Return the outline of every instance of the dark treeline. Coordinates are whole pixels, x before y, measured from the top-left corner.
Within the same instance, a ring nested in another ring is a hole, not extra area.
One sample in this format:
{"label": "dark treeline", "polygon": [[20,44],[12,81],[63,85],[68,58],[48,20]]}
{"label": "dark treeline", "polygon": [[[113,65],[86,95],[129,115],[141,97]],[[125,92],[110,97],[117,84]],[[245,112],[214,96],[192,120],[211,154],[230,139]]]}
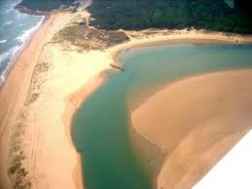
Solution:
{"label": "dark treeline", "polygon": [[190,28],[190,27],[207,29],[211,30],[220,31],[240,33],[252,33],[252,25],[250,17],[246,14],[243,14],[245,10],[248,6],[244,5],[245,0],[234,0],[235,8],[230,7],[222,0],[94,0],[92,5],[89,9],[94,19],[91,23],[97,27],[105,29],[118,29],[120,28],[132,30],[138,30],[148,28],[174,28],[178,29],[183,28]]}
{"label": "dark treeline", "polygon": [[246,15],[247,16],[252,16],[252,4],[251,0],[234,0],[234,5],[236,9],[237,10],[242,14]]}
{"label": "dark treeline", "polygon": [[[201,28],[210,30],[230,32],[241,33],[252,33],[252,10],[248,0],[225,0],[234,2],[234,8],[228,6],[228,4],[223,0],[93,0],[93,3],[89,10],[92,14],[93,19],[91,24],[98,28],[107,29],[118,29],[139,30],[149,28],[164,28],[177,29],[194,27],[198,29]],[[76,0],[23,0],[20,5],[28,8],[34,10],[47,11],[58,8],[63,5],[68,6],[72,4]]]}

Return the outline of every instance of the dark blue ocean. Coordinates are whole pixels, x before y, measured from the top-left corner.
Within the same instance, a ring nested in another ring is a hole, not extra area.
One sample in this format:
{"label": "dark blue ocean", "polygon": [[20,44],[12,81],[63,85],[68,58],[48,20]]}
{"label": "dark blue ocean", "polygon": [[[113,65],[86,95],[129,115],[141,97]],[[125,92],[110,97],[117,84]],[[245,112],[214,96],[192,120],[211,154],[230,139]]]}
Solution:
{"label": "dark blue ocean", "polygon": [[0,85],[2,84],[11,66],[12,58],[19,53],[22,48],[24,44],[31,36],[36,30],[43,21],[44,17],[40,16],[30,15],[22,13],[15,9],[15,7],[21,0],[0,0]]}

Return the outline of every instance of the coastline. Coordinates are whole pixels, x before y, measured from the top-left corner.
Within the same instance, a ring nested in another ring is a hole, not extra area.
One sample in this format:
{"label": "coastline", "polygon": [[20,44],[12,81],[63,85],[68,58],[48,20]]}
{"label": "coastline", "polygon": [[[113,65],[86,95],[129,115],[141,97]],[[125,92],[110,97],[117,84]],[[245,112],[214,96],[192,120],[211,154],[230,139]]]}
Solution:
{"label": "coastline", "polygon": [[15,46],[14,48],[16,51],[17,52],[13,52],[13,54],[9,62],[7,67],[3,73],[2,73],[0,81],[0,91],[3,85],[4,85],[9,73],[10,73],[12,68],[18,60],[22,53],[25,48],[29,46],[30,42],[31,42],[33,37],[40,28],[46,23],[47,19],[49,19],[49,15],[43,15],[43,16],[40,21],[37,25],[30,29],[28,38],[24,40],[23,44],[17,47],[17,51]]}
{"label": "coastline", "polygon": [[[103,51],[99,50],[94,50],[82,53],[62,50],[60,46],[56,44],[51,44],[44,49],[45,44],[47,44],[55,33],[65,26],[74,17],[69,13],[53,13],[45,21],[34,35],[30,41],[17,58],[16,63],[11,70],[6,82],[0,90],[0,107],[6,107],[0,114],[1,121],[1,154],[5,154],[2,162],[9,162],[9,149],[3,148],[7,144],[13,145],[11,142],[13,133],[21,131],[25,133],[18,142],[24,143],[23,147],[26,158],[24,165],[27,169],[31,184],[39,188],[43,189],[49,186],[53,188],[57,187],[66,188],[81,188],[82,182],[80,176],[81,170],[79,156],[74,147],[70,138],[71,121],[74,113],[78,108],[93,91],[103,83],[104,78],[98,75],[111,68],[110,64],[119,61],[120,54],[132,48],[138,48],[150,45],[159,45],[163,43],[167,43],[190,40],[193,42],[200,40],[207,43],[214,40],[235,44],[239,43],[252,43],[252,37],[228,36],[222,33],[206,33],[198,31],[188,31],[182,30],[170,32],[170,31],[159,30],[155,35],[146,35],[145,32],[137,32],[138,36],[133,37],[137,33],[125,31],[130,37],[130,41],[110,48]],[[0,164],[1,169],[1,178],[8,179],[7,173],[8,166]],[[41,65],[47,67],[45,72],[36,70],[36,65],[41,68]],[[18,123],[25,123],[26,127],[21,129],[15,125]],[[86,62],[92,62],[92,64],[83,64]],[[32,61],[32,65],[26,62]],[[52,170],[57,169],[57,173]],[[3,187],[9,189],[7,185]]]}
{"label": "coastline", "polygon": [[[204,30],[193,30],[189,31],[183,30],[176,30],[174,31],[170,31],[174,34],[164,34],[159,35],[158,32],[152,36],[145,36],[143,33],[147,31],[141,32],[137,32],[140,38],[140,39],[131,38],[130,41],[116,46],[109,49],[115,63],[119,62],[121,54],[126,53],[131,50],[142,48],[174,44],[181,43],[204,44],[228,44],[233,45],[248,44],[252,44],[252,36],[245,36],[234,34],[228,34],[220,32],[208,32]],[[166,184],[163,185],[164,180],[168,177],[161,178],[160,173],[167,156],[165,151],[163,151],[163,146],[159,146],[150,138],[146,137],[144,133],[138,127],[138,125],[131,125],[130,131],[131,139],[136,148],[141,155],[143,153],[146,159],[147,164],[151,157],[156,159],[151,163],[154,163],[156,167],[149,169],[153,169],[154,179],[153,177],[154,186],[161,189],[166,188]],[[208,153],[218,154],[218,157],[210,162],[208,166],[205,161],[206,166],[204,175],[208,170],[230,150],[249,130],[245,130],[226,137],[221,141],[210,149]],[[158,92],[156,91],[145,91],[146,93],[143,97],[139,104],[138,100],[134,102],[129,104],[129,110],[133,116],[138,109],[142,109],[142,107],[146,102],[150,98]],[[177,187],[187,188],[189,184],[191,188],[200,178],[187,178],[191,176],[190,175],[182,182]],[[193,77],[206,77],[210,74],[221,73],[236,72],[242,71],[239,69],[235,70],[226,70],[217,72],[200,74]],[[187,77],[176,81],[172,82],[172,85],[180,81],[186,80],[191,78],[191,77]],[[153,152],[160,155],[153,156],[149,153],[153,153]],[[128,36],[135,32],[127,32]],[[187,180],[193,179],[194,183]],[[162,90],[162,86],[158,91]],[[141,139],[137,137],[143,137]],[[222,147],[225,149],[220,149]],[[163,32],[167,33],[167,31]]]}
{"label": "coastline", "polygon": [[[90,95],[100,86],[101,86],[106,79],[102,74],[97,74],[99,75],[95,76],[88,81],[86,85],[81,88],[78,92],[75,92],[70,96],[66,99],[66,106],[64,111],[63,120],[65,127],[65,132],[67,136],[69,143],[74,147],[71,130],[72,130],[73,124],[74,115],[81,105],[88,97]],[[73,173],[73,180],[75,181],[76,185],[76,189],[78,189],[85,188],[85,184],[82,176],[83,172],[81,162],[81,158],[79,154],[78,155],[78,163],[76,163],[76,169]]]}
{"label": "coastline", "polygon": [[[23,109],[25,109],[24,104],[27,97],[28,92],[30,89],[30,84],[34,69],[40,57],[41,52],[43,49],[44,44],[46,44],[55,32],[56,32],[61,28],[59,20],[59,16],[63,16],[63,13],[56,13],[49,16],[43,23],[38,30],[34,33],[32,37],[25,45],[18,55],[15,56],[12,68],[10,70],[5,82],[2,86],[0,92],[0,96],[1,98],[0,103],[2,108],[1,109],[0,117],[1,121],[1,144],[0,142],[1,148],[1,165],[0,163],[1,171],[1,182],[1,187],[6,188],[11,188],[11,184],[9,179],[8,172],[10,161],[10,153],[14,153],[10,150],[9,145],[13,148],[13,144],[11,144],[14,135],[20,132],[24,132],[23,128],[17,128],[21,121],[20,121]],[[58,18],[58,24],[52,28],[51,26]],[[20,141],[18,141],[18,143],[23,143]],[[16,140],[22,140],[20,139],[14,139]],[[23,140],[27,142],[27,139]]]}
{"label": "coastline", "polygon": [[[6,96],[2,94],[1,94],[3,90],[6,90],[3,88],[8,88],[8,86],[5,87],[5,85],[9,85],[7,84],[13,82],[8,80],[13,80],[10,78],[15,76],[11,76],[11,74],[14,75],[13,72],[17,72],[15,70],[18,65],[15,64],[22,64],[17,62],[19,62],[19,58],[21,57],[25,50],[27,48],[30,46],[33,39],[38,32],[39,34],[39,30],[41,30],[49,19],[49,16],[45,16],[47,17],[44,17],[42,22],[40,23],[38,27],[31,35],[22,45],[19,50],[15,53],[11,59],[7,69],[4,71],[3,75],[4,79],[0,85],[0,96]],[[5,151],[3,152],[5,153],[0,153],[5,155],[8,153],[6,149],[2,150],[5,142],[8,143],[9,133],[5,134],[7,125],[5,126],[3,122],[4,121],[4,117],[1,113],[0,117],[1,119],[0,126],[1,124],[0,131],[0,139],[1,137],[0,146],[1,152]],[[10,188],[10,183],[5,183],[5,181],[9,180],[7,174],[6,176],[6,172],[7,168],[1,163],[0,164],[1,169],[0,176],[0,184],[7,188]],[[1,106],[4,102],[4,100],[0,100]],[[4,160],[7,161],[7,159],[5,156]],[[2,170],[6,170],[4,174]],[[2,155],[1,158],[2,160]]]}
{"label": "coastline", "polygon": [[115,62],[119,61],[120,54],[126,52],[131,49],[134,49],[146,47],[150,47],[160,45],[166,45],[180,43],[208,44],[214,43],[219,44],[232,44],[236,45],[243,44],[252,44],[252,35],[246,35],[234,34],[219,32],[209,32],[205,30],[185,30],[187,29],[181,30],[157,30],[149,29],[151,30],[135,31],[126,31],[122,30],[130,37],[130,41],[116,46],[109,49],[114,61]]}

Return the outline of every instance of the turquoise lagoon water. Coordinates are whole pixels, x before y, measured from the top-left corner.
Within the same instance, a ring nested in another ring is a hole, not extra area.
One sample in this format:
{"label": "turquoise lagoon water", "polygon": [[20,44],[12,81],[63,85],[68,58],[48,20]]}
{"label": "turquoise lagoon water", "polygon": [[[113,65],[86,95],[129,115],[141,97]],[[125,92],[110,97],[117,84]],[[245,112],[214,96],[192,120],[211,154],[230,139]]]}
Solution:
{"label": "turquoise lagoon water", "polygon": [[198,74],[223,70],[236,69],[252,68],[252,45],[234,45],[212,44],[208,45],[202,44],[189,44],[176,44],[163,46],[149,47],[130,50],[120,56],[120,63],[125,68],[125,72],[112,72],[108,73],[109,79],[98,89],[87,100],[76,114],[74,120],[74,125],[72,133],[74,143],[77,149],[81,153],[83,169],[83,175],[87,189],[151,189],[153,186],[151,175],[143,166],[140,159],[135,152],[131,144],[129,136],[129,119],[128,104],[132,95],[141,95],[141,92],[151,88],[157,88],[163,85],[182,78]]}

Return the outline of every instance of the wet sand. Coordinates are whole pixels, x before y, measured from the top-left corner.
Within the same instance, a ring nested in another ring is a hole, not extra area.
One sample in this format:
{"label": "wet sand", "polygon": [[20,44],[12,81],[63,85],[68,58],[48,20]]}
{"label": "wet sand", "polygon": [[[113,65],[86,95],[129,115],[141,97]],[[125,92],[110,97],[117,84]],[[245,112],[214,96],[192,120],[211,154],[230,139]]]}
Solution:
{"label": "wet sand", "polygon": [[131,114],[132,123],[137,132],[153,144],[157,145],[166,155],[157,178],[157,188],[162,189],[166,188],[177,189],[186,189],[190,188],[212,168],[251,128],[252,116],[252,88],[248,81],[252,79],[252,70],[238,70],[236,71],[227,71],[202,75],[175,82],[165,87],[150,97]]}

